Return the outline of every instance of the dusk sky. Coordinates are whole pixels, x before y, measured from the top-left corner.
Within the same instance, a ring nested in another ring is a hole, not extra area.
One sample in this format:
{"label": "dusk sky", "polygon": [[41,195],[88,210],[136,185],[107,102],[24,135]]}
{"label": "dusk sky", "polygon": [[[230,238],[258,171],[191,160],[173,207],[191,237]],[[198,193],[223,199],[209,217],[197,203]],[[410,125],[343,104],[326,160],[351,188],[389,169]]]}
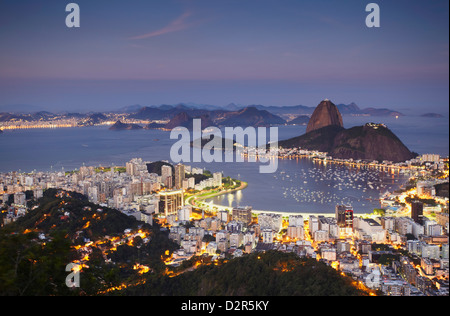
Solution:
{"label": "dusk sky", "polygon": [[445,0],[424,1],[406,0],[375,1],[381,9],[381,28],[369,28],[365,25],[367,0],[320,1],[286,0],[133,0],[129,1],[79,0],[81,24],[80,28],[67,28],[65,6],[72,1],[26,0],[0,0],[0,106],[24,104],[53,111],[113,110],[124,106],[136,104],[147,105],[174,104],[185,102],[223,106],[228,104],[299,105],[315,106],[326,97],[337,104],[355,102],[360,106],[396,109],[406,114],[433,112],[448,114],[449,98],[449,2]]}

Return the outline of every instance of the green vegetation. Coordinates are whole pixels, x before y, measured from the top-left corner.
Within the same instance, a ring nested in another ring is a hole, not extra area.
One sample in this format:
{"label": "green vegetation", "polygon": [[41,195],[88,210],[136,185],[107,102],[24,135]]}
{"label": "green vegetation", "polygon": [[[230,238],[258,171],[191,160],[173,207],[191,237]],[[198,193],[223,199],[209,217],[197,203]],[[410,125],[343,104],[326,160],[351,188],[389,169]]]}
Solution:
{"label": "green vegetation", "polygon": [[[108,289],[125,284],[132,284],[142,278],[138,270],[133,269],[137,262],[148,267],[149,273],[164,274],[165,268],[164,260],[179,246],[169,240],[167,231],[162,231],[157,223],[152,226],[143,223],[114,209],[103,208],[88,202],[85,196],[72,192],[50,189],[44,192],[44,197],[39,200],[39,207],[30,211],[15,222],[0,228],[0,295],[95,295],[103,293]],[[80,253],[76,248],[88,245],[89,250],[86,265],[80,273],[80,288],[69,289],[66,285],[65,280],[69,273],[65,269],[68,263],[81,260],[87,253]],[[125,229],[144,232],[148,239],[145,243],[140,236],[128,237],[124,233]],[[112,243],[113,238],[120,243],[115,248]]]}
{"label": "green vegetation", "polygon": [[384,217],[386,212],[386,210],[382,208],[377,208],[373,210],[373,213],[374,215]]}
{"label": "green vegetation", "polygon": [[52,234],[52,239],[43,247],[35,241],[37,237],[37,233],[19,234],[15,234],[5,229],[0,229],[0,295],[16,296],[21,295],[68,295],[72,292],[65,285],[65,279],[67,275],[65,271],[65,266],[71,261],[70,242],[65,238],[63,233],[58,233]]}
{"label": "green vegetation", "polygon": [[231,260],[218,266],[212,265],[203,265],[191,272],[186,272],[174,278],[165,277],[159,278],[150,277],[145,284],[124,290],[121,294],[128,295],[201,296],[327,296],[350,296],[364,295],[366,294],[353,286],[351,278],[343,277],[335,270],[322,263],[312,259],[302,259],[292,253],[283,253],[275,251],[269,251],[265,253],[255,253]]}
{"label": "green vegetation", "polygon": [[149,173],[155,173],[161,176],[161,169],[163,165],[166,165],[171,167],[172,169],[172,173],[174,176],[175,170],[175,169],[173,165],[169,163],[162,161],[156,161],[158,162],[154,162],[147,164],[147,169]]}

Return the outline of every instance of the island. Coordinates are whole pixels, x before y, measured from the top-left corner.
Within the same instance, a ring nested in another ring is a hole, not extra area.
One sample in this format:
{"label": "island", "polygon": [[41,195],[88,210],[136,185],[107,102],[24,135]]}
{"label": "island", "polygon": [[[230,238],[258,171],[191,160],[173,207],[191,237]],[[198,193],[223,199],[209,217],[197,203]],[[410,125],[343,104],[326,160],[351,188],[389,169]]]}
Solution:
{"label": "island", "polygon": [[122,130],[136,130],[143,129],[143,127],[137,124],[127,123],[123,123],[120,121],[118,121],[110,127],[109,130],[119,131]]}

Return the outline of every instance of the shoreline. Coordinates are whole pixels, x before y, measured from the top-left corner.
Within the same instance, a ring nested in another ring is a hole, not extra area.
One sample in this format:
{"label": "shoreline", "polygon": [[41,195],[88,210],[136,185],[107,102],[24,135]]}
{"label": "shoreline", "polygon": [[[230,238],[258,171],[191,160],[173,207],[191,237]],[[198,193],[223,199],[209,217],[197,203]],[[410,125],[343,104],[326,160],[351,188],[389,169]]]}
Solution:
{"label": "shoreline", "polygon": [[[283,217],[288,217],[291,215],[300,215],[308,219],[310,215],[317,216],[331,217],[335,217],[335,212],[319,212],[315,213],[309,212],[291,212],[268,210],[256,210],[252,209],[252,216],[256,217],[260,214],[273,214],[280,215]],[[242,180],[242,184],[240,187],[222,192],[213,193],[209,195],[202,197],[196,197],[196,195],[193,195],[185,199],[185,204],[201,209],[203,208],[190,202],[193,199],[198,202],[218,196],[226,194],[243,190],[248,187],[248,183]],[[214,204],[211,202],[203,202],[209,205],[208,209],[225,210],[229,212],[233,209],[233,207],[216,204]],[[370,217],[372,213],[354,213],[354,215],[368,217]]]}

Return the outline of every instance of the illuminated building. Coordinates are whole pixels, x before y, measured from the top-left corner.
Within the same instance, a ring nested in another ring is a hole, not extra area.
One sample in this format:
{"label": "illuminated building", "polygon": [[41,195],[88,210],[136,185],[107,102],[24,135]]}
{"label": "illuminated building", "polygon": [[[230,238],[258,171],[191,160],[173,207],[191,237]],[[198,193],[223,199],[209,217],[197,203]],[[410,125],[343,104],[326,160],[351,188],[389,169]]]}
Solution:
{"label": "illuminated building", "polygon": [[276,232],[279,232],[282,228],[282,216],[278,214],[264,213],[262,213],[258,215],[258,224],[260,225],[261,229],[262,230],[263,230],[267,228],[272,230]]}
{"label": "illuminated building", "polygon": [[180,190],[178,189],[182,189],[183,181],[185,177],[185,166],[182,164],[177,164],[175,167],[175,189]]}
{"label": "illuminated building", "polygon": [[436,154],[423,154],[421,157],[421,161],[426,162],[439,162],[440,158],[440,155]]}
{"label": "illuminated building", "polygon": [[161,168],[161,179],[166,188],[171,189],[172,187],[172,167],[167,165],[163,165]]}
{"label": "illuminated building", "polygon": [[317,242],[321,242],[328,241],[329,239],[329,235],[328,231],[322,230],[315,230],[313,234],[313,240]]}
{"label": "illuminated building", "polygon": [[26,205],[26,197],[25,193],[21,192],[19,192],[14,194],[14,204],[17,205],[22,205],[22,206]]}
{"label": "illuminated building", "polygon": [[189,221],[192,214],[192,206],[188,205],[181,207],[178,211],[178,221]]}
{"label": "illuminated building", "polygon": [[164,191],[159,193],[160,200],[160,204],[159,209],[163,211],[165,216],[174,214],[178,216],[178,210],[182,207],[184,206],[184,194],[183,190],[175,190],[173,191]]}
{"label": "illuminated building", "polygon": [[304,224],[304,220],[302,215],[290,215],[289,218],[289,226],[297,227],[302,226],[303,228]]}
{"label": "illuminated building", "polygon": [[262,235],[263,243],[273,243],[274,233],[273,229],[267,228],[262,230]]}
{"label": "illuminated building", "polygon": [[353,228],[353,210],[351,206],[341,205],[336,205],[336,218],[338,226],[342,228]]}
{"label": "illuminated building", "polygon": [[248,225],[249,224],[250,224],[252,220],[251,211],[252,213],[252,208],[247,206],[248,207],[239,207],[233,208],[232,213],[232,217],[234,221],[239,221],[244,223]]}
{"label": "illuminated building", "polygon": [[293,239],[299,239],[303,240],[304,238],[304,230],[303,226],[288,226],[286,235],[290,238]]}
{"label": "illuminated building", "polygon": [[231,247],[237,248],[241,246],[243,243],[243,234],[240,232],[235,232],[231,233],[229,238],[230,246]]}
{"label": "illuminated building", "polygon": [[222,173],[220,172],[216,172],[214,173],[213,174],[213,184],[214,182],[213,186],[221,186],[222,184]]}

